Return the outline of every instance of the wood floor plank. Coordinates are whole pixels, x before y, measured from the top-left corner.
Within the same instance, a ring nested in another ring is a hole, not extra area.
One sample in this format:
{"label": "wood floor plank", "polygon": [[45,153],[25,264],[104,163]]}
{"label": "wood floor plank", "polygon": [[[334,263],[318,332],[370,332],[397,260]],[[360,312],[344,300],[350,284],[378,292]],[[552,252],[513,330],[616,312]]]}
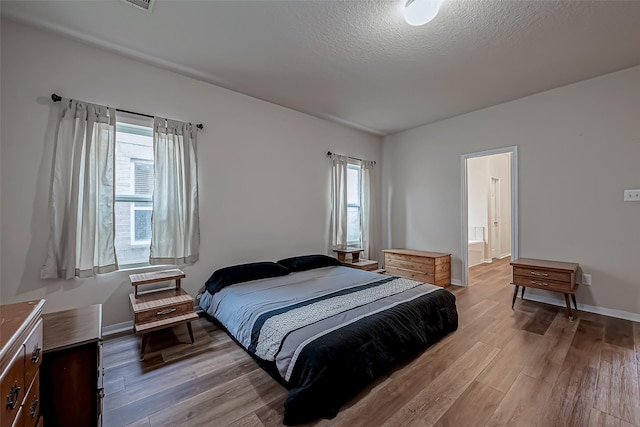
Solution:
{"label": "wood floor plank", "polygon": [[607,343],[602,350],[601,354],[596,399],[594,408],[627,422],[640,426],[640,384],[634,351]]}
{"label": "wood floor plank", "polygon": [[555,384],[561,370],[577,329],[578,322],[569,322],[565,313],[559,311],[540,343],[534,348],[530,357],[523,368],[523,372],[531,377],[543,380],[551,384]]}
{"label": "wood floor plank", "polygon": [[633,322],[627,320],[608,317],[605,322],[605,336],[604,340],[606,343],[618,346],[632,350],[634,350],[634,339]]}
{"label": "wood floor plank", "polygon": [[243,417],[228,425],[228,427],[265,427],[264,425],[255,413],[252,413]]}
{"label": "wood floor plank", "polygon": [[489,427],[512,426],[534,426],[538,425],[540,418],[539,414],[544,413],[546,409],[546,400],[552,389],[552,384],[542,380],[531,377],[521,372],[494,412],[491,418],[485,426]]}
{"label": "wood floor plank", "polygon": [[479,374],[496,356],[500,350],[482,343],[478,342],[467,352],[441,373],[437,378],[421,391],[382,425],[391,426],[433,425],[449,408],[453,403],[460,396]]}
{"label": "wood floor plank", "polygon": [[635,427],[635,426],[625,421],[619,419],[611,415],[601,412],[594,408],[592,408],[590,416],[589,427]]}
{"label": "wood floor plank", "polygon": [[598,373],[602,343],[604,338],[604,326],[581,318],[557,380],[547,400],[547,410],[544,414],[543,425],[552,425],[561,419],[565,425],[573,425],[577,426],[588,425],[591,409],[595,401]]}
{"label": "wood floor plank", "polygon": [[477,378],[479,382],[505,393],[510,389],[513,383],[520,373],[537,347],[539,347],[543,339],[540,335],[531,333],[526,331],[518,331],[513,334],[509,343],[499,352],[497,356]]}
{"label": "wood floor plank", "polygon": [[[168,384],[160,380],[156,389],[152,389],[154,393],[146,397],[118,407],[113,408],[113,410],[105,410],[104,416],[105,422],[110,422],[106,425],[120,426],[128,424],[146,414],[150,415],[203,392],[218,385],[233,381],[239,376],[260,369],[253,360],[249,359],[229,367],[225,366],[201,376],[197,376],[190,381],[177,384]],[[113,407],[118,403],[108,403],[109,399],[105,396],[105,406]]]}
{"label": "wood floor plank", "polygon": [[221,425],[227,425],[253,412],[264,405],[268,400],[276,398],[284,399],[286,395],[286,389],[261,370],[254,370],[243,376],[232,381],[228,381],[218,386],[205,389],[200,393],[190,398],[182,400],[168,408],[159,411],[149,416],[152,427],[202,426]]}
{"label": "wood floor plank", "polygon": [[435,426],[440,427],[456,427],[464,425],[472,418],[474,421],[475,425],[481,426],[488,422],[492,415],[503,399],[504,393],[474,380],[471,384],[463,393],[449,408],[441,418],[436,422]]}
{"label": "wood floor plank", "polygon": [[522,328],[526,331],[540,335],[544,335],[545,334],[558,313],[558,308],[545,306],[539,308],[534,315],[526,325]]}
{"label": "wood floor plank", "polygon": [[145,417],[126,426],[124,427],[150,427],[149,417]]}

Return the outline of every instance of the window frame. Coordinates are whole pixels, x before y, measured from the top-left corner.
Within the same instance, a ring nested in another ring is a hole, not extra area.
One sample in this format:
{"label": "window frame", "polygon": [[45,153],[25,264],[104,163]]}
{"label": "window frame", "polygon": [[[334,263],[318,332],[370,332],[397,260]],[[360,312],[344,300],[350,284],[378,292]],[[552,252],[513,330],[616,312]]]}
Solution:
{"label": "window frame", "polygon": [[[146,163],[153,166],[155,159],[149,159],[130,157],[130,163],[129,194],[120,194],[116,192],[114,187],[114,207],[117,202],[130,203],[130,236],[128,247],[132,249],[137,249],[145,247],[150,247],[151,240],[136,240],[135,231],[135,210],[148,210],[153,211],[152,200],[152,194],[144,195],[135,193],[136,164]],[[147,122],[148,124],[131,120],[131,117],[127,114],[116,118],[116,133],[122,133],[153,138],[153,124]],[[133,262],[119,263],[118,270],[126,270],[134,268],[147,267],[151,265],[148,261],[144,262],[136,262],[134,258]],[[146,203],[151,204],[147,206],[135,206],[135,202]],[[117,224],[113,223],[116,230],[118,230]],[[119,142],[116,137],[116,149]],[[116,170],[114,167],[114,177],[116,177]],[[115,162],[118,156],[114,156]]]}

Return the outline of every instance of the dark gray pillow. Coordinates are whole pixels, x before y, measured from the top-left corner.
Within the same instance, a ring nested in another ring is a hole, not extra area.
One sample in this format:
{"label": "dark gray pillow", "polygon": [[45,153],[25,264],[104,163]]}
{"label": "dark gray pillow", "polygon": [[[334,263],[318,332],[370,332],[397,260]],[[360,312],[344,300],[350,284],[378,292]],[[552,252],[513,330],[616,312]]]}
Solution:
{"label": "dark gray pillow", "polygon": [[283,259],[277,262],[293,272],[307,271],[308,270],[330,266],[338,266],[342,265],[340,261],[335,258],[325,255],[318,254],[314,255],[309,255],[299,256]]}
{"label": "dark gray pillow", "polygon": [[284,266],[274,262],[257,262],[226,267],[215,271],[210,278],[206,281],[205,286],[208,291],[213,294],[228,286],[239,283],[266,278],[288,275],[291,272]]}

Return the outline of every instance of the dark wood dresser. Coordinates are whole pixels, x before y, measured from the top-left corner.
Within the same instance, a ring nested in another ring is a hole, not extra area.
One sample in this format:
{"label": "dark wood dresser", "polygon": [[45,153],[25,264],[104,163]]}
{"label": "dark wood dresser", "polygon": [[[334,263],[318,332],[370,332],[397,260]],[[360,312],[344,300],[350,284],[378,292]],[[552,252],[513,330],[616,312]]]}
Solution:
{"label": "dark wood dresser", "polygon": [[40,415],[40,383],[39,370],[42,360],[43,325],[41,317],[42,310],[45,300],[37,300],[0,306],[0,390],[2,401],[2,407],[0,411],[0,427],[27,427],[42,426],[42,421]]}
{"label": "dark wood dresser", "polygon": [[44,314],[44,361],[41,367],[41,387],[43,399],[42,411],[47,427],[81,427],[102,426],[103,377],[102,358],[102,306],[99,304],[86,307]]}
{"label": "dark wood dresser", "polygon": [[422,282],[432,284],[443,287],[449,286],[451,281],[450,275],[451,269],[451,255],[447,253],[431,252],[418,250],[404,249],[389,249],[384,251],[384,267],[388,275],[403,277]]}
{"label": "dark wood dresser", "polygon": [[513,279],[512,283],[515,287],[512,303],[512,308],[514,307],[519,287],[522,286],[522,293],[521,297],[524,298],[525,287],[528,287],[562,293],[564,296],[569,319],[573,321],[573,315],[569,299],[570,297],[573,301],[575,309],[577,310],[577,306],[575,294],[579,285],[580,280],[578,270],[580,266],[576,263],[544,260],[524,258],[520,258],[510,263],[513,268]]}

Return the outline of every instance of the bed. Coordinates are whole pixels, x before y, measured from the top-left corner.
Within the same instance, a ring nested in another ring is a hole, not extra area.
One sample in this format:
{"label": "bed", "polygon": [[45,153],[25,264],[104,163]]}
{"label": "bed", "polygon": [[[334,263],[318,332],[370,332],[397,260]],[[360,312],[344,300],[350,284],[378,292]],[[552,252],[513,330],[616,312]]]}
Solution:
{"label": "bed", "polygon": [[200,306],[209,315],[272,376],[290,390],[284,405],[284,425],[294,425],[309,422],[319,418],[334,418],[342,405],[373,380],[408,358],[416,355],[457,328],[458,319],[454,295],[442,288],[409,280],[341,266],[332,258],[318,255],[291,258],[274,263],[255,263],[229,267],[216,271],[206,283],[206,290],[200,298]]}

